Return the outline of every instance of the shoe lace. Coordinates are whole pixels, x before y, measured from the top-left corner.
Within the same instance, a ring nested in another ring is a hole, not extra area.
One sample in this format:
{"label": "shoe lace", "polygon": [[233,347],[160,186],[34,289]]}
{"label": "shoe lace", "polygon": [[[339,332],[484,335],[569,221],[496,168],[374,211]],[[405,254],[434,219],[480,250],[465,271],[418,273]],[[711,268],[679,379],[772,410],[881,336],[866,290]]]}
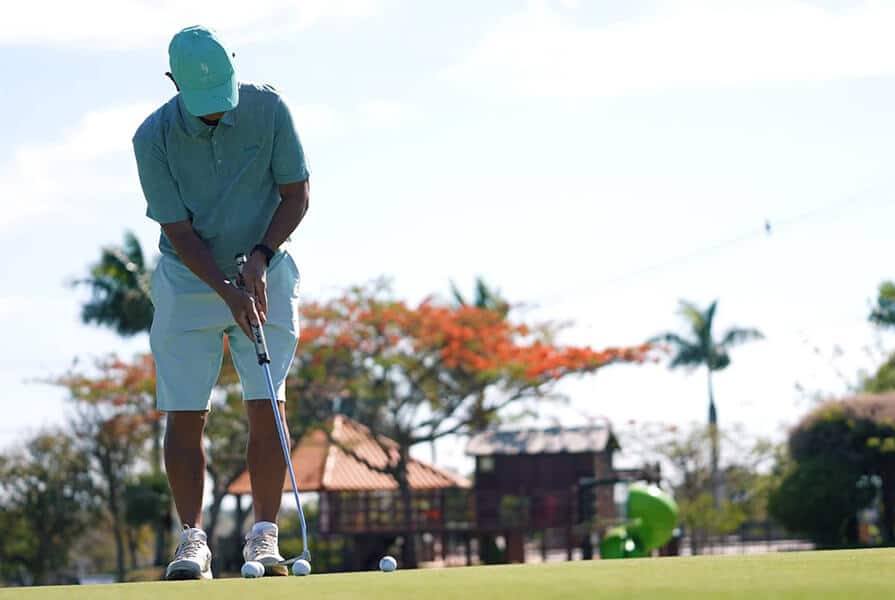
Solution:
{"label": "shoe lace", "polygon": [[253,555],[278,555],[278,546],[276,537],[269,535],[258,535],[250,538],[249,543]]}
{"label": "shoe lace", "polygon": [[204,544],[201,539],[193,538],[188,538],[182,541],[175,554],[175,559],[198,559],[199,557],[200,551]]}

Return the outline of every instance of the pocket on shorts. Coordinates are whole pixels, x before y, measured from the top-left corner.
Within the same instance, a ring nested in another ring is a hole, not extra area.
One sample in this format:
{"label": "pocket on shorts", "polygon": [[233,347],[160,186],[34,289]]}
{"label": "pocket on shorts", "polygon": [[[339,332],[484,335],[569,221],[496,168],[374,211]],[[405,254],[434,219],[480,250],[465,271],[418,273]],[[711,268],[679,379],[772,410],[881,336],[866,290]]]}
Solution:
{"label": "pocket on shorts", "polygon": [[268,272],[268,322],[286,328],[292,332],[297,334],[299,330],[299,311],[300,275],[297,267],[289,252],[284,252],[281,258]]}

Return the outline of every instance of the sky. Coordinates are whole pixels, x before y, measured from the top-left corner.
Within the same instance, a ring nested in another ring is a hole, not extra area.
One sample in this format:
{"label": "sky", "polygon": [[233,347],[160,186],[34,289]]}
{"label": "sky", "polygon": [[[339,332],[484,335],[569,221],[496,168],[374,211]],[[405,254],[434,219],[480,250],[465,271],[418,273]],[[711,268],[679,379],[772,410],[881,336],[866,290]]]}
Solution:
{"label": "sky", "polygon": [[[114,351],[124,357],[149,350],[145,335],[128,340],[78,321],[85,293],[70,286],[98,256],[100,246],[117,243],[131,229],[154,255],[159,227],[147,218],[129,141],[140,122],[175,92],[166,77],[168,41],[178,29],[199,23],[216,28],[233,50],[240,79],[273,84],[289,101],[311,168],[312,208],[291,242],[306,298],[326,299],[348,286],[386,275],[399,295],[412,301],[447,292],[451,279],[470,291],[478,274],[502,291],[526,319],[567,322],[561,341],[594,346],[634,345],[657,333],[679,327],[678,301],[719,302],[717,327],[757,327],[767,338],[734,350],[732,366],[715,377],[720,422],[778,438],[812,405],[812,394],[842,395],[861,369],[872,369],[895,344],[867,324],[868,306],[880,281],[895,277],[891,239],[895,213],[890,165],[895,128],[895,2],[649,0],[426,2],[400,0],[111,1],[51,2],[36,0],[7,7],[0,23],[0,119],[0,250],[3,256],[0,325],[10,340],[0,348],[0,377],[8,408],[0,424],[0,446],[64,420],[65,391],[39,382],[71,366]],[[650,365],[613,367],[560,385],[569,402],[542,406],[536,423],[582,424],[605,415],[617,425],[655,420],[682,425],[706,419],[706,376]],[[464,465],[462,440],[440,446],[439,462]]]}

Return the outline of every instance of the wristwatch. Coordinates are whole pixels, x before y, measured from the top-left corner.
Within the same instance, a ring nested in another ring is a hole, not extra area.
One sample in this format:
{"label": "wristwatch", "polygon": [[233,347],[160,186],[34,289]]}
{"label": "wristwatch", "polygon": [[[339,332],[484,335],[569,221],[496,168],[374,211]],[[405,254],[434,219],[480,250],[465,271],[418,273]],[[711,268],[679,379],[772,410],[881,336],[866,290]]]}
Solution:
{"label": "wristwatch", "polygon": [[250,254],[253,254],[257,251],[261,252],[265,258],[266,265],[269,266],[271,260],[275,254],[273,250],[267,246],[259,243],[254,246]]}

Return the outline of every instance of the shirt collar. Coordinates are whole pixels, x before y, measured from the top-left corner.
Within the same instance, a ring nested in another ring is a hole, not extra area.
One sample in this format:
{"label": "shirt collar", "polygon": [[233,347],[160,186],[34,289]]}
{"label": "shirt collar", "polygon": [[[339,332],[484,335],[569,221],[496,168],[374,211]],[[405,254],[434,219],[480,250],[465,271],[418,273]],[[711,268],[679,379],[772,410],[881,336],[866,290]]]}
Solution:
{"label": "shirt collar", "polygon": [[[193,137],[198,137],[212,129],[197,117],[189,113],[186,108],[181,96],[178,94],[178,106],[180,114],[184,127],[189,135]],[[235,109],[224,113],[218,123],[233,127],[236,123]]]}

